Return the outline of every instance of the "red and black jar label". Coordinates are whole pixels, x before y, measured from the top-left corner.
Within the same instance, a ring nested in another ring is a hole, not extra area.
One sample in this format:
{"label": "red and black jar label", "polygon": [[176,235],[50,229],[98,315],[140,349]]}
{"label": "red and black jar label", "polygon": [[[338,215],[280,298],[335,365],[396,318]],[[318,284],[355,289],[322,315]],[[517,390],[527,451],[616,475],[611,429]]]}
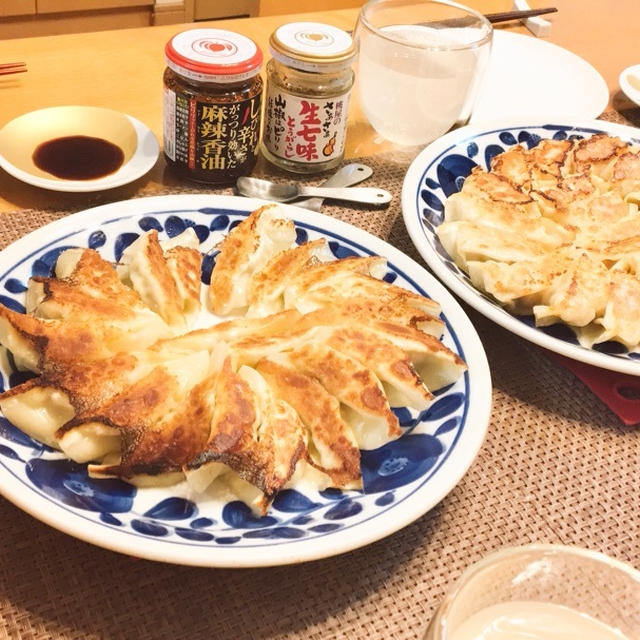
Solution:
{"label": "red and black jar label", "polygon": [[195,96],[191,94],[178,92],[165,85],[164,96],[164,152],[169,161],[191,179],[211,183],[228,183],[240,176],[249,174],[256,164],[260,135],[261,92],[255,93],[252,97],[237,101],[230,100],[218,101],[209,96]]}

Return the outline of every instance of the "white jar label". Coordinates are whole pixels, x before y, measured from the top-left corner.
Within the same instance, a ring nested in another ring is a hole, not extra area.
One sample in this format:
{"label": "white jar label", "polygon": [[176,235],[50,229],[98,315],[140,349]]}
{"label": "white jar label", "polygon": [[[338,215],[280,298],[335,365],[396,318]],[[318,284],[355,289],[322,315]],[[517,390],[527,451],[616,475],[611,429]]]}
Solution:
{"label": "white jar label", "polygon": [[163,99],[163,131],[164,151],[169,158],[174,161],[176,153],[175,149],[176,137],[176,93],[164,86]]}
{"label": "white jar label", "polygon": [[304,164],[321,163],[342,155],[345,143],[349,93],[329,98],[301,97],[288,94],[277,87],[269,86],[267,92],[263,141],[267,150],[275,156]]}

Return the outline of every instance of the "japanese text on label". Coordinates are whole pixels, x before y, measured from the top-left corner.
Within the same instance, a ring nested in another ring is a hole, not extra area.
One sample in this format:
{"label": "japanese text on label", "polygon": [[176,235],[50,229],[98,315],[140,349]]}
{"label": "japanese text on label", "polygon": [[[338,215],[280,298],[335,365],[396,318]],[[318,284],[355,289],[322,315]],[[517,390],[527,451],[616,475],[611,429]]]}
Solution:
{"label": "japanese text on label", "polygon": [[270,88],[267,94],[264,139],[265,147],[276,156],[296,162],[307,163],[320,163],[339,156],[343,153],[346,134],[346,117],[349,94],[325,99],[298,97]]}

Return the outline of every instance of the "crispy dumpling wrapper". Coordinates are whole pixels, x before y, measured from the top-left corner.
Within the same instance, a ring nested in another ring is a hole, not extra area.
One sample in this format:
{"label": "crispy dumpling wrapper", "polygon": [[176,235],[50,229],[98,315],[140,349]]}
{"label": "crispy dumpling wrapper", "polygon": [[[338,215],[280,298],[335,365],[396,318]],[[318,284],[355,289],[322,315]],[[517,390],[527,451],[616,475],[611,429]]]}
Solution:
{"label": "crispy dumpling wrapper", "polygon": [[332,395],[314,378],[299,371],[284,353],[271,359],[266,358],[260,361],[256,368],[267,382],[277,397],[289,403],[297,413],[310,433],[310,440],[308,446],[310,462],[331,477],[334,486],[344,489],[358,489],[362,487],[359,452],[356,439],[352,431],[342,418],[339,400]]}
{"label": "crispy dumpling wrapper", "polygon": [[437,302],[385,281],[386,259],[374,256],[336,260],[323,239],[296,246],[294,225],[275,206],[259,209],[232,230],[223,242],[212,273],[209,301],[217,314],[232,316],[221,321],[201,306],[199,240],[191,228],[179,237],[161,241],[155,231],[142,235],[126,249],[117,268],[90,249],[72,249],[60,254],[55,278],[32,278],[27,295],[27,314],[21,314],[0,305],[0,343],[10,351],[17,366],[38,376],[0,395],[0,407],[11,421],[30,435],[87,465],[92,478],[119,477],[138,486],[163,486],[186,479],[193,492],[230,491],[263,514],[280,490],[299,484],[312,488],[361,489],[360,449],[375,449],[402,435],[393,406],[408,406],[422,412],[433,401],[433,391],[452,382],[464,372],[464,363],[438,340],[445,330]]}
{"label": "crispy dumpling wrapper", "polygon": [[[161,245],[156,230],[152,230],[137,239],[125,249],[117,269],[118,275],[124,283],[128,284],[137,292],[148,307],[162,317],[167,324],[181,331],[187,330],[188,318],[198,311],[200,306],[199,279],[196,275],[199,271],[202,259],[198,249],[173,243],[165,251]],[[194,244],[191,235],[195,236],[195,232],[181,234],[186,244]]]}
{"label": "crispy dumpling wrapper", "polygon": [[209,294],[211,305],[215,313],[223,316],[246,309],[250,302],[250,285],[253,275],[263,269],[272,258],[284,250],[292,248],[296,238],[295,228],[292,221],[282,216],[281,208],[276,205],[268,205],[259,209],[233,229],[221,244],[211,279]]}
{"label": "crispy dumpling wrapper", "polygon": [[288,283],[299,273],[304,269],[321,262],[328,262],[334,259],[324,238],[279,252],[265,264],[263,268],[252,274],[249,285],[247,317],[262,317],[280,312],[285,310],[284,291]]}
{"label": "crispy dumpling wrapper", "polygon": [[375,449],[400,436],[401,432],[397,418],[391,410],[382,385],[375,373],[356,360],[329,346],[317,343],[307,343],[287,353],[290,362],[300,371],[316,379],[324,387],[327,392],[336,397],[341,404],[342,417],[352,430],[359,449]]}
{"label": "crispy dumpling wrapper", "polygon": [[[540,327],[562,321],[573,329],[582,345],[588,347],[607,340],[617,341],[636,351],[640,345],[628,309],[634,309],[636,289],[640,281],[640,196],[640,149],[606,134],[596,134],[580,140],[544,140],[530,150],[518,145],[493,158],[489,173],[477,166],[465,181],[460,192],[450,196],[445,203],[445,222],[438,227],[438,236],[443,246],[459,266],[469,274],[474,286],[491,295],[508,310],[520,314],[532,314]],[[628,306],[624,309],[623,298],[629,296]]]}

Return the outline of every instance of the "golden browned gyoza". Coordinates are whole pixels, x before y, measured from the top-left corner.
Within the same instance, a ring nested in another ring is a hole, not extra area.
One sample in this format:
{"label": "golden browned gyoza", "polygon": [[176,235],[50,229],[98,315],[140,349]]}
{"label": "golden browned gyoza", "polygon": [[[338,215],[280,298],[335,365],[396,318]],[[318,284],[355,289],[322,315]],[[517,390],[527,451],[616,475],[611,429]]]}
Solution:
{"label": "golden browned gyoza", "polygon": [[126,249],[119,264],[114,266],[91,249],[70,249],[59,256],[54,277],[30,279],[25,315],[0,306],[0,343],[12,352],[17,366],[38,375],[0,395],[0,406],[6,418],[29,435],[64,452],[70,459],[87,464],[93,477],[117,477],[144,486],[186,481],[199,493],[219,480],[254,508],[264,513],[280,489],[304,481],[320,488],[361,488],[360,449],[374,449],[402,435],[392,405],[424,410],[433,400],[433,391],[455,381],[467,366],[440,341],[444,328],[438,303],[380,279],[386,272],[386,259],[375,257],[334,258],[323,239],[296,246],[294,225],[276,205],[256,210],[226,236],[220,246],[208,291],[200,291],[201,252],[193,230],[163,242],[155,231],[144,234]]}
{"label": "golden browned gyoza", "polygon": [[581,344],[586,347],[609,340],[618,341],[633,351],[640,343],[640,148],[605,134],[597,134],[581,140],[543,140],[530,150],[518,145],[493,158],[489,173],[477,166],[464,182],[461,191],[450,196],[445,203],[444,223],[438,227],[438,235],[445,249],[469,276],[476,287],[492,296],[508,310],[517,314],[532,314],[538,327],[564,321],[574,330]]}

